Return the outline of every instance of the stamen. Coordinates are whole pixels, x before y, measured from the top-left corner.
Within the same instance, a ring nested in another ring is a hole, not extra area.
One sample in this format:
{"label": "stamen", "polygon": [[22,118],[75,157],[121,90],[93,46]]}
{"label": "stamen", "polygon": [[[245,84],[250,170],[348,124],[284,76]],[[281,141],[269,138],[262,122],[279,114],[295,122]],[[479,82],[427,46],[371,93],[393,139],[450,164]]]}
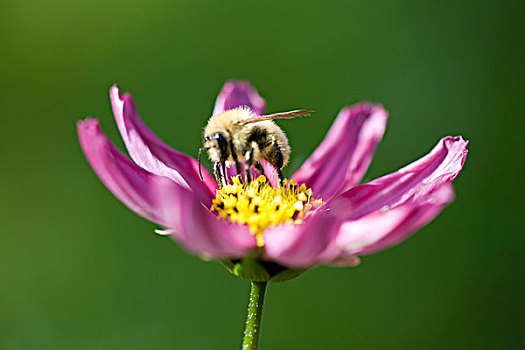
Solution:
{"label": "stamen", "polygon": [[211,210],[217,212],[219,217],[228,221],[246,224],[257,239],[257,243],[260,248],[264,245],[262,234],[269,226],[285,223],[299,223],[324,204],[321,199],[312,199],[312,190],[303,184],[298,188],[295,180],[290,180],[285,179],[283,187],[273,188],[265,176],[261,175],[249,184],[243,183],[239,176],[233,178],[232,184],[227,185],[217,191]]}

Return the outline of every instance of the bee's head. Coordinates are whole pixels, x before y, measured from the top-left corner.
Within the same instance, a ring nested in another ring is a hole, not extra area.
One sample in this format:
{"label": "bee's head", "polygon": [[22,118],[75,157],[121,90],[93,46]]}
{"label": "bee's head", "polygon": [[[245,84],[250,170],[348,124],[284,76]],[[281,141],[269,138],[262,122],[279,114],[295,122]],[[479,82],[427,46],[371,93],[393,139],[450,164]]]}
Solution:
{"label": "bee's head", "polygon": [[[217,132],[210,135],[204,135],[204,147],[199,149],[199,171],[200,173],[201,155],[202,151],[206,150],[212,162],[224,162],[229,158],[230,154],[230,149],[229,142],[227,136],[221,132]],[[202,180],[202,174],[201,177]]]}
{"label": "bee's head", "polygon": [[221,132],[217,132],[210,135],[204,135],[204,149],[206,149],[212,161],[221,161],[219,162],[225,161],[230,156],[229,143],[227,138],[225,134]]}

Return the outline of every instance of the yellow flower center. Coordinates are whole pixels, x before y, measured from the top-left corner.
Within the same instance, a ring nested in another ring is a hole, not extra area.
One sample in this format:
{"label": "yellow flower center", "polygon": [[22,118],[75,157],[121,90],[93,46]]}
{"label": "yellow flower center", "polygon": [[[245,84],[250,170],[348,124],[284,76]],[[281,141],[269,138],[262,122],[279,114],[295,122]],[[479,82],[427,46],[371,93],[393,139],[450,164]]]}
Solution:
{"label": "yellow flower center", "polygon": [[246,224],[250,230],[257,238],[257,243],[260,248],[264,245],[262,234],[264,230],[273,225],[283,223],[301,223],[305,218],[324,204],[321,199],[312,199],[312,190],[303,184],[298,188],[295,180],[284,180],[284,187],[273,188],[264,175],[260,176],[249,184],[243,183],[237,175],[233,180],[233,184],[229,184],[218,190],[211,209],[216,211],[220,217],[229,221]]}

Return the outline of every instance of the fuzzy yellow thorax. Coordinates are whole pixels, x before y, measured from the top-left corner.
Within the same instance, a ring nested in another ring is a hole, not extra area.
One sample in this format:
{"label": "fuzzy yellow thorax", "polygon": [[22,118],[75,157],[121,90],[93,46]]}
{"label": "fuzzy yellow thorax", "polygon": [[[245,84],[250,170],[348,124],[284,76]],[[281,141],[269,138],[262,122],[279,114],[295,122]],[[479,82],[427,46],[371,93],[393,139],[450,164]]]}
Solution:
{"label": "fuzzy yellow thorax", "polygon": [[295,180],[284,180],[284,186],[273,188],[265,176],[260,176],[249,184],[243,183],[237,175],[232,182],[217,191],[211,210],[217,212],[220,218],[247,225],[252,233],[257,237],[257,243],[260,248],[264,245],[262,234],[264,230],[273,225],[284,223],[300,223],[311,213],[323,205],[322,199],[312,199],[312,190],[303,184],[298,188]]}

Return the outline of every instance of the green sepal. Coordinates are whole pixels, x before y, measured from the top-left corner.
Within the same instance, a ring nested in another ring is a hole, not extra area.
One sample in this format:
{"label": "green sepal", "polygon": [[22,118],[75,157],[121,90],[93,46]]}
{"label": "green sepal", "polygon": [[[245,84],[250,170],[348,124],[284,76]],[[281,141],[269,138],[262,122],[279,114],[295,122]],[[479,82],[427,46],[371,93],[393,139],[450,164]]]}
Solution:
{"label": "green sepal", "polygon": [[262,282],[269,281],[271,277],[270,275],[263,266],[259,264],[256,260],[251,257],[245,257],[239,262],[234,265],[233,272],[236,276],[253,281]]}
{"label": "green sepal", "polygon": [[[263,282],[269,281],[274,282],[283,282],[297,277],[307,270],[305,269],[287,269],[274,263],[264,262],[259,261],[252,257],[245,257],[240,261],[234,262],[228,259],[220,260],[220,263],[228,269],[233,274],[241,278],[252,281]],[[277,273],[275,266],[279,267]],[[273,268],[269,266],[273,264]]]}
{"label": "green sepal", "polygon": [[283,282],[297,277],[306,271],[306,269],[287,269],[283,271],[278,273],[270,278],[270,282]]}
{"label": "green sepal", "polygon": [[230,271],[230,273],[234,274],[234,272],[233,272],[235,264],[230,260],[228,259],[224,259],[226,260],[219,260],[220,263]]}

